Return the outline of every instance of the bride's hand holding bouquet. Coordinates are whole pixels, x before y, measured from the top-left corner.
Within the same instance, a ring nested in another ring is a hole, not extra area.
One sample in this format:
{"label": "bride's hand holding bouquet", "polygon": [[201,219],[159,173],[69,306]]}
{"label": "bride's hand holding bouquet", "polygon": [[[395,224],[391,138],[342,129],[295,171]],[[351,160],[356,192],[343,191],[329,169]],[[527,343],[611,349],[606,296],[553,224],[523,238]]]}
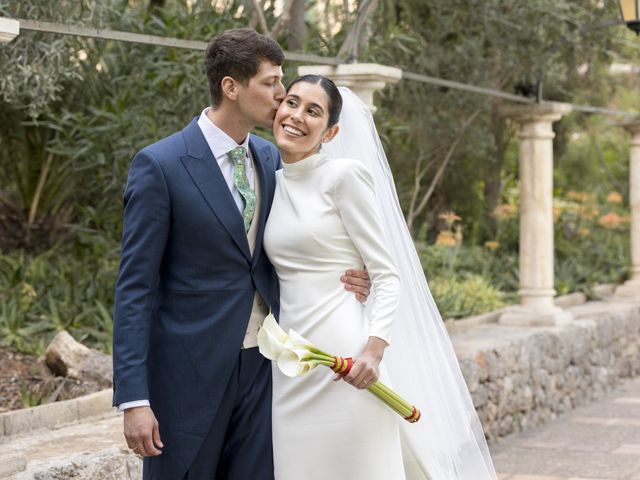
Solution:
{"label": "bride's hand holding bouquet", "polygon": [[[261,354],[276,363],[280,371],[285,375],[291,377],[302,376],[319,365],[324,365],[330,368],[340,377],[348,377],[355,365],[353,359],[334,356],[324,352],[293,330],[289,330],[288,334],[279,326],[274,316],[270,313],[265,319],[258,333],[258,345]],[[345,379],[360,389],[366,389],[377,397],[410,423],[416,423],[420,418],[421,414],[419,410],[385,385],[377,381],[378,373],[378,368],[382,355],[378,354],[380,360],[376,358],[375,352],[380,352],[380,342],[386,344],[383,340],[376,337],[370,337],[365,352],[357,359],[366,365],[356,370],[353,376]],[[368,383],[370,378],[373,383]]]}
{"label": "bride's hand holding bouquet", "polygon": [[371,336],[368,341],[362,353],[354,360],[353,365],[348,374],[344,375],[337,374],[333,379],[337,381],[342,379],[348,383],[359,389],[366,389],[377,381],[379,377],[379,365],[382,360],[387,343],[379,337]]}

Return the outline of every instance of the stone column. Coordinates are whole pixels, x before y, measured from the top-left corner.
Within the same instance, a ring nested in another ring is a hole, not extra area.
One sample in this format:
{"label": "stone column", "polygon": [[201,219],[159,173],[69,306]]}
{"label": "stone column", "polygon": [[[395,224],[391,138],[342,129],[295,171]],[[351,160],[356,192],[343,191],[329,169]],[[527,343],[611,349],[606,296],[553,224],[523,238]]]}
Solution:
{"label": "stone column", "polygon": [[357,63],[351,64],[342,64],[337,66],[315,65],[298,67],[298,73],[300,76],[308,74],[314,74],[326,76],[330,78],[339,86],[344,86],[350,88],[373,112],[377,111],[373,101],[373,96],[376,91],[381,90],[388,84],[396,84],[402,77],[402,70],[397,68],[377,64]]}
{"label": "stone column", "polygon": [[500,324],[525,326],[540,325],[556,325],[568,322],[572,318],[569,313],[554,305],[554,247],[553,198],[553,139],[555,135],[552,129],[552,124],[571,111],[570,105],[550,102],[541,104],[517,105],[506,106],[502,111],[503,115],[510,117],[520,124],[519,170],[520,208],[520,235],[519,256],[520,278],[520,305],[508,309],[500,318]]}
{"label": "stone column", "polygon": [[627,123],[623,125],[632,135],[630,146],[630,178],[629,183],[631,219],[630,225],[631,235],[631,259],[632,263],[631,274],[631,278],[622,285],[615,289],[615,297],[636,300],[640,301],[640,120],[637,120]]}

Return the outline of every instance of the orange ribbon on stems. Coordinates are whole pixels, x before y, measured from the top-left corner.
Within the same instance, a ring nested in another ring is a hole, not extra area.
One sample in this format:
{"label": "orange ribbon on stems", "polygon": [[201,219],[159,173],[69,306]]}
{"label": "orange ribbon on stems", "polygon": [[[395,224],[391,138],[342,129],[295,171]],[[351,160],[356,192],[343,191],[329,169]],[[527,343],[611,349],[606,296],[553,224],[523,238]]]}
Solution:
{"label": "orange ribbon on stems", "polygon": [[[262,355],[275,362],[282,373],[290,377],[303,376],[318,365],[324,365],[343,376],[348,374],[354,363],[352,358],[345,358],[331,355],[319,349],[295,331],[290,329],[288,334],[281,329],[271,312],[265,319],[258,333],[258,346]],[[410,423],[414,423],[418,421],[421,415],[419,410],[381,382],[375,382],[366,389]]]}

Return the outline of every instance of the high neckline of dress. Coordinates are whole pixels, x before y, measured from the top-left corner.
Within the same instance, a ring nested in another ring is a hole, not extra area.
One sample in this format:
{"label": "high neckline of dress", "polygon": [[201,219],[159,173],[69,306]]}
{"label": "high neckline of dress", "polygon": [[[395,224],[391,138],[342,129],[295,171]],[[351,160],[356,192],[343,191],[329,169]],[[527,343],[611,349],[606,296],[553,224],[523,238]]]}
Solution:
{"label": "high neckline of dress", "polygon": [[327,160],[327,156],[322,153],[316,153],[294,163],[290,163],[282,162],[283,172],[286,177],[292,177],[300,175],[310,171],[316,168]]}

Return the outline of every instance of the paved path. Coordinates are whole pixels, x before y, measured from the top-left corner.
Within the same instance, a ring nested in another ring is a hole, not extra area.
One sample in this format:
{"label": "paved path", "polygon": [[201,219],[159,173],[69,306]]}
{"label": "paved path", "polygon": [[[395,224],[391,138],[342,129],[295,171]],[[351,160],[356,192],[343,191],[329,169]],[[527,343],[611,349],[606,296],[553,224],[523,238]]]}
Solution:
{"label": "paved path", "polygon": [[603,400],[572,410],[546,425],[504,438],[491,449],[499,480],[640,480],[640,377],[632,380],[627,380]]}
{"label": "paved path", "polygon": [[[95,417],[84,422],[48,430],[46,429],[2,439],[0,443],[0,480],[18,480],[39,478],[52,479],[125,479],[130,477],[119,472],[126,471],[128,457],[134,457],[128,452],[122,433],[122,417],[114,414]],[[105,472],[99,475],[91,472],[91,468]],[[49,475],[36,473],[45,471],[55,472]],[[81,476],[78,471],[84,472]]]}

